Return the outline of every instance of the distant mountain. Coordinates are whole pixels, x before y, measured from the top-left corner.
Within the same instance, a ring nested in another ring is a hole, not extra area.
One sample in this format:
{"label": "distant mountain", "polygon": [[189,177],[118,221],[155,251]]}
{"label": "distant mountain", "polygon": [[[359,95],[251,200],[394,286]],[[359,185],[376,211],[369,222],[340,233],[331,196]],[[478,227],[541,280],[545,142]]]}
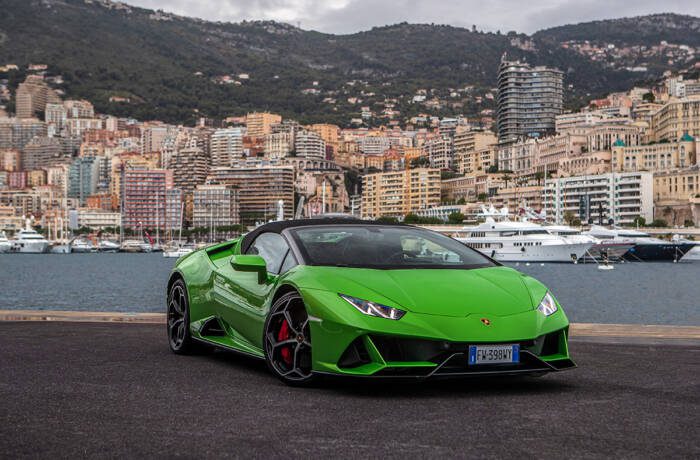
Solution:
{"label": "distant mountain", "polygon": [[[626,88],[638,81],[656,77],[676,64],[654,65],[648,70],[629,71],[626,65],[594,59],[566,42],[588,36],[590,40],[608,37],[616,43],[646,45],[665,40],[696,46],[698,17],[666,15],[565,26],[541,31],[531,37],[523,34],[484,33],[451,26],[399,24],[348,35],[334,35],[308,31],[277,22],[218,23],[188,18],[101,0],[0,0],[0,65],[13,63],[25,68],[29,64],[48,64],[50,75],[62,75],[63,82],[57,85],[71,97],[83,97],[93,101],[100,112],[176,122],[190,123],[200,116],[222,117],[252,110],[271,110],[304,122],[325,121],[346,125],[352,117],[360,117],[362,106],[368,106],[379,116],[389,103],[405,117],[424,112],[439,115],[462,113],[473,115],[492,108],[492,101],[485,96],[495,84],[498,65],[503,54],[535,64],[555,65],[566,72],[567,102],[571,107],[590,97]],[[621,20],[636,23],[647,18],[654,23],[654,32],[625,33],[612,31]],[[425,103],[411,102],[419,89],[427,90]],[[6,76],[13,87],[25,72],[12,72]]]}

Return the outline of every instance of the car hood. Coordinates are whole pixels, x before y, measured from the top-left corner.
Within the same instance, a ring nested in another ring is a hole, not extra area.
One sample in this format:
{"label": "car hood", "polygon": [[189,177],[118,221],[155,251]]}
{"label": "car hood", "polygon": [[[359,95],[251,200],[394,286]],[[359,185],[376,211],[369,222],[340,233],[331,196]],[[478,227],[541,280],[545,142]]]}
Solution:
{"label": "car hood", "polygon": [[337,267],[309,267],[314,274],[313,278],[322,286],[311,286],[381,303],[386,302],[393,306],[417,313],[459,317],[463,317],[471,314],[486,313],[502,316],[514,314],[533,309],[533,302],[530,293],[523,280],[523,275],[513,269],[505,267],[494,267],[468,270],[462,269],[403,269],[383,270]]}

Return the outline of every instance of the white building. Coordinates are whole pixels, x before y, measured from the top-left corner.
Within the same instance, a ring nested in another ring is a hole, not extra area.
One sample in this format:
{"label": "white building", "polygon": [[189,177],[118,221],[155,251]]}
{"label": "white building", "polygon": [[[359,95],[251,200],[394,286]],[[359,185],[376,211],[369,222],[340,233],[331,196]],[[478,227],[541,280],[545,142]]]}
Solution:
{"label": "white building", "polygon": [[193,227],[198,228],[214,228],[224,226],[238,225],[240,221],[238,189],[232,186],[222,185],[198,185],[193,194]]}
{"label": "white building", "polygon": [[592,220],[595,224],[602,220],[606,225],[611,219],[615,225],[632,225],[636,217],[643,217],[649,222],[653,220],[653,173],[647,172],[633,172],[631,173],[611,173],[599,175],[579,176],[554,179],[548,179],[545,185],[544,194],[545,210],[548,218],[552,218],[557,224],[565,223],[565,215],[569,213],[585,222]]}
{"label": "white building", "polygon": [[387,149],[391,147],[391,140],[386,136],[377,136],[371,135],[363,137],[359,140],[359,147],[361,152],[365,154],[372,155],[379,155],[384,153]]}
{"label": "white building", "polygon": [[270,159],[280,159],[286,157],[294,148],[294,132],[290,130],[291,131],[274,132],[265,136],[265,144],[264,149],[266,156]]}
{"label": "white building", "polygon": [[103,210],[86,208],[80,208],[77,213],[77,224],[78,228],[85,227],[97,230],[101,230],[107,228],[113,228],[121,226],[121,214],[118,212],[112,212]]}
{"label": "white building", "polygon": [[326,144],[317,133],[309,131],[301,131],[297,133],[295,140],[296,157],[326,159]]}
{"label": "white building", "polygon": [[229,167],[234,161],[243,157],[243,134],[241,128],[230,128],[226,129],[218,129],[212,134],[210,147],[211,151],[211,161],[212,167]]}
{"label": "white building", "polygon": [[425,152],[429,159],[431,168],[438,168],[444,170],[450,169],[453,167],[454,159],[454,153],[452,141],[449,137],[440,136],[426,142],[423,147]]}

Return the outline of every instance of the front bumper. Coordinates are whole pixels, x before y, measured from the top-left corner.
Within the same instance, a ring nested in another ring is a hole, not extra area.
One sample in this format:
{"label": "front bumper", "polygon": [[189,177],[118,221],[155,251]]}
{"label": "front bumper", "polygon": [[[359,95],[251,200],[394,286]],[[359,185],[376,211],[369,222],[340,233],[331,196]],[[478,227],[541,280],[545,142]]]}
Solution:
{"label": "front bumper", "polygon": [[[539,373],[564,370],[576,367],[568,352],[568,321],[561,308],[548,318],[534,310],[501,317],[495,315],[473,314],[461,318],[409,313],[397,321],[365,316],[349,308],[327,308],[323,305],[334,305],[322,290],[304,294],[310,315],[313,346],[313,370],[318,373],[363,377],[408,377],[417,378],[507,374]],[[520,344],[520,362],[511,364],[468,365],[469,345],[488,344],[516,344]],[[488,326],[480,320],[488,318]]]}

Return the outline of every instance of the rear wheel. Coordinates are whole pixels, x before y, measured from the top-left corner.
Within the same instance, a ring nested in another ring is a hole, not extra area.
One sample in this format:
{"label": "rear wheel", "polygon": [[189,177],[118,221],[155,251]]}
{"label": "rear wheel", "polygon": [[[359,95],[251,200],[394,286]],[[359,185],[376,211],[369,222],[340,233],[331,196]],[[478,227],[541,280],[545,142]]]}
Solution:
{"label": "rear wheel", "polygon": [[167,320],[167,330],[170,348],[174,353],[181,354],[186,354],[192,352],[195,348],[195,343],[191,336],[189,328],[189,305],[186,286],[182,279],[178,279],[172,284],[168,293]]}
{"label": "rear wheel", "polygon": [[296,292],[291,292],[282,296],[274,302],[265,325],[264,349],[266,362],[271,371],[286,384],[296,386],[307,385],[314,381],[316,377],[312,372],[311,340],[309,323],[309,319],[302,297]]}

